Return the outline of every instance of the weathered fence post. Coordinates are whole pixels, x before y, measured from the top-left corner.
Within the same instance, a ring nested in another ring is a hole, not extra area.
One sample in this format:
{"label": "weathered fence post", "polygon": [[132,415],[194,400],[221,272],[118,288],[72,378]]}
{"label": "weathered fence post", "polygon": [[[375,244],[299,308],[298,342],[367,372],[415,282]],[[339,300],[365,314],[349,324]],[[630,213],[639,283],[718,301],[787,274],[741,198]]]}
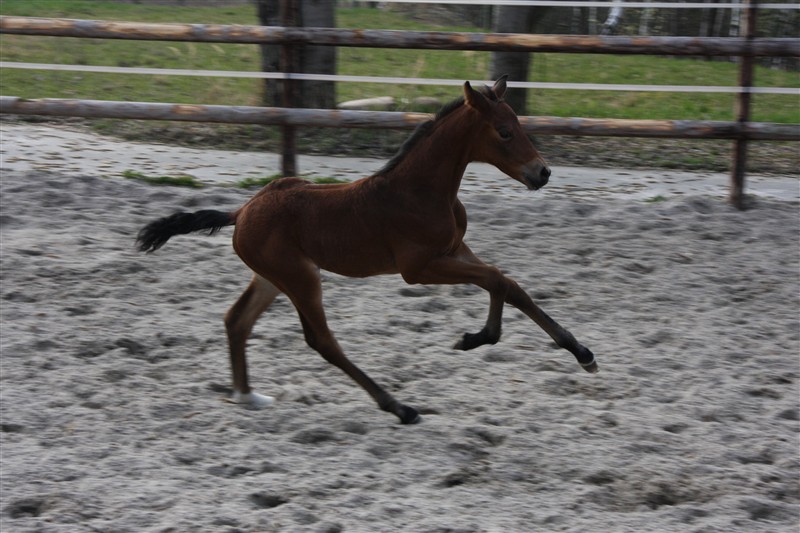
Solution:
{"label": "weathered fence post", "polygon": [[756,21],[758,0],[745,0],[744,35],[748,47],[740,57],[740,64],[738,81],[741,91],[738,96],[736,107],[736,118],[739,130],[739,135],[734,141],[731,182],[730,201],[739,210],[744,209],[744,186],[747,157],[747,149],[748,139],[746,127],[750,119],[751,89],[753,82],[753,73],[754,57],[751,46],[756,34]]}
{"label": "weathered fence post", "polygon": [[[285,123],[281,128],[282,136],[282,176],[287,177],[297,175],[295,131],[295,127]],[[298,4],[299,0],[280,0],[280,13],[283,27],[294,27],[300,25]],[[290,74],[297,71],[297,55],[295,49],[296,44],[290,42],[282,44],[280,62],[282,72]],[[288,75],[283,82],[283,107],[288,108],[293,108],[296,84]]]}

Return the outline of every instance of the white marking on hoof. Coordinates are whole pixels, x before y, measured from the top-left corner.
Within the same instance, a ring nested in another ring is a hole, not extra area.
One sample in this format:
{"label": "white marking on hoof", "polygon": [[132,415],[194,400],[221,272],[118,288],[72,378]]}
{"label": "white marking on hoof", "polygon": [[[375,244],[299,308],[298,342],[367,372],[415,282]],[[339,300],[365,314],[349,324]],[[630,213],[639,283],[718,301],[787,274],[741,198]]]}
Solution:
{"label": "white marking on hoof", "polygon": [[254,392],[244,393],[234,391],[229,401],[233,403],[247,405],[256,409],[260,409],[268,407],[274,403],[274,398],[269,396],[262,395]]}
{"label": "white marking on hoof", "polygon": [[585,364],[581,363],[580,364],[585,370],[591,373],[598,373],[599,368],[594,357],[591,362]]}

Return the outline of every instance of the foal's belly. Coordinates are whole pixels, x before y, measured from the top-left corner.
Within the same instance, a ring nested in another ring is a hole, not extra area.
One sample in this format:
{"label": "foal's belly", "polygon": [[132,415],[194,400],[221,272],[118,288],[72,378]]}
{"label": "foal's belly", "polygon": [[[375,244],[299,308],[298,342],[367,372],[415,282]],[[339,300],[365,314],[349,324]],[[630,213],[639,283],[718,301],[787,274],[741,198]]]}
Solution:
{"label": "foal's belly", "polygon": [[362,235],[344,231],[340,233],[323,230],[315,235],[310,233],[303,240],[302,244],[303,252],[321,269],[349,277],[366,277],[376,275],[398,273],[395,260],[387,243],[370,235]]}

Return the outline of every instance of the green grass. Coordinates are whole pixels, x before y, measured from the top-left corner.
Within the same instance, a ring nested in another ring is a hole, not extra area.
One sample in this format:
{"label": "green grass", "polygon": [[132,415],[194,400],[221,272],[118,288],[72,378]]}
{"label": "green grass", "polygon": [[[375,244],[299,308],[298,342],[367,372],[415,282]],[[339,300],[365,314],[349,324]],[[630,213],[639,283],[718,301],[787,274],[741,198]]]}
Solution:
{"label": "green grass", "polygon": [[[130,170],[126,170],[121,174],[125,178],[140,181],[150,184],[194,188],[204,188],[203,183],[199,182],[192,176],[187,175],[167,176],[150,176],[138,171]],[[276,174],[259,178],[252,177],[241,180],[233,185],[234,187],[247,189],[254,188],[261,188],[276,180],[283,178],[282,174]],[[309,181],[319,184],[328,184],[347,183],[347,181],[336,178],[335,177],[313,177],[305,178]]]}
{"label": "green grass", "polygon": [[[236,105],[261,105],[262,87],[260,80],[60,72],[4,69],[0,78],[0,94],[34,98],[46,97]],[[8,35],[0,35],[0,56],[7,61],[224,70],[255,70],[259,69],[259,47],[252,45],[104,40]],[[543,82],[736,85],[737,65],[726,62],[656,57],[577,54],[534,54],[530,80]],[[529,114],[608,118],[718,120],[734,120],[734,94],[616,92],[572,90],[529,90]],[[238,24],[258,24],[253,5],[218,7],[180,7],[79,0],[2,0],[0,14],[133,21]],[[490,73],[490,52],[342,48],[338,49],[339,74],[470,79],[486,79]],[[337,10],[337,23],[339,27],[385,29],[479,31],[474,28],[448,27],[420,22],[388,10],[349,8]],[[446,102],[459,94],[457,87],[341,83],[337,87],[337,101],[387,95],[406,100],[418,96],[435,96]],[[752,120],[783,123],[800,123],[800,101],[793,95],[754,95],[752,107]],[[754,78],[759,86],[800,87],[800,74],[758,67]]]}
{"label": "green grass", "polygon": [[348,180],[342,180],[337,178],[331,177],[317,177],[311,179],[314,183],[321,184],[329,184],[348,183]]}
{"label": "green grass", "polygon": [[[281,173],[259,178],[246,178],[236,183],[234,187],[247,189],[254,188],[261,188],[276,180],[281,179],[284,177]],[[348,183],[348,181],[332,177],[305,177],[305,179],[317,184],[327,184]]]}
{"label": "green grass", "polygon": [[647,203],[660,203],[668,200],[667,199],[666,197],[662,195],[656,195],[656,196],[648,198],[644,200]]}
{"label": "green grass", "polygon": [[[549,82],[573,83],[683,85],[737,86],[738,65],[728,62],[627,55],[623,56],[578,54],[535,54],[530,80]],[[581,116],[603,118],[722,120],[735,120],[735,95],[726,93],[695,93],[572,91],[537,90],[530,96],[531,108],[538,111],[542,109],[555,116]],[[800,122],[800,99],[792,95],[753,95],[752,116],[755,121],[790,123]],[[757,85],[777,87],[800,87],[800,73],[757,67],[755,77]],[[583,112],[579,115],[571,114],[576,109]]]}
{"label": "green grass", "polygon": [[235,186],[238,188],[248,189],[251,188],[262,187],[274,181],[283,177],[282,173],[260,178],[246,178],[237,182]]}
{"label": "green grass", "polygon": [[149,184],[158,185],[176,186],[194,188],[202,188],[203,184],[197,181],[194,177],[186,175],[172,176],[149,176],[137,171],[127,170],[122,173],[125,178],[144,182]]}

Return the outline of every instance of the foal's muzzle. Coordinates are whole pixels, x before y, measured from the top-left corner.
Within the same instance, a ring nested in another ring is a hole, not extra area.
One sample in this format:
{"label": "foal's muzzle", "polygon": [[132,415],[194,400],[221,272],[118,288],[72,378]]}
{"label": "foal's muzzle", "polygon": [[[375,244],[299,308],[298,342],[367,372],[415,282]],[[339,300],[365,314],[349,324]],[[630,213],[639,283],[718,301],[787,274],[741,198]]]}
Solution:
{"label": "foal's muzzle", "polygon": [[529,190],[538,190],[548,183],[551,172],[547,166],[539,162],[537,162],[527,167],[526,167],[523,173],[524,183]]}

